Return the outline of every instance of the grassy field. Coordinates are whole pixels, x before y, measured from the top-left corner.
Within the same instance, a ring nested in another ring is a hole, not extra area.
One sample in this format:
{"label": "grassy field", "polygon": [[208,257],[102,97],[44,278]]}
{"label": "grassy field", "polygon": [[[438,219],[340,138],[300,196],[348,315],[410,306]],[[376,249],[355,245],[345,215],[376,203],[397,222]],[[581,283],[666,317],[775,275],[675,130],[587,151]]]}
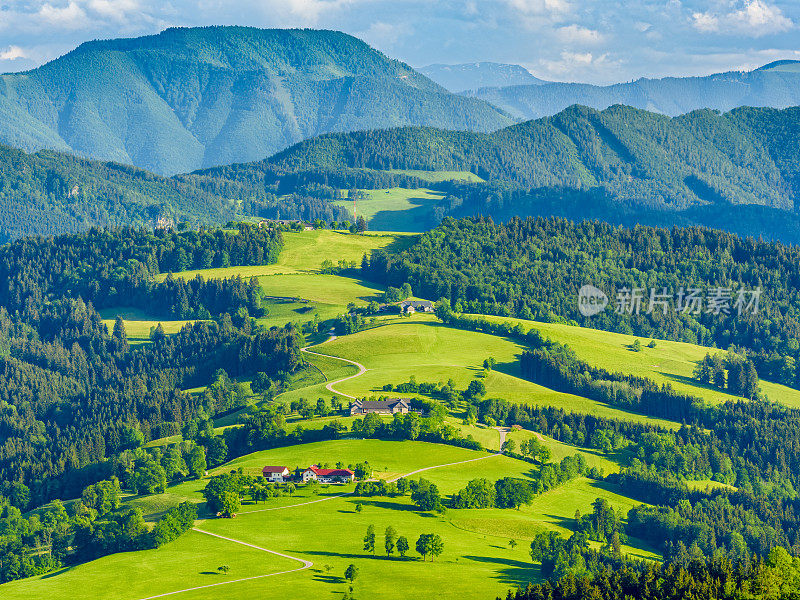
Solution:
{"label": "grassy field", "polygon": [[573,411],[642,422],[656,423],[670,428],[677,424],[624,411],[577,396],[555,392],[519,378],[518,359],[524,348],[515,342],[501,337],[449,328],[437,322],[434,317],[428,317],[426,321],[399,323],[364,331],[313,347],[318,352],[350,359],[364,364],[368,370],[364,375],[336,385],[339,391],[355,396],[367,396],[377,394],[386,383],[398,384],[407,381],[413,375],[421,382],[447,382],[451,377],[459,388],[465,389],[471,380],[482,371],[482,361],[489,356],[496,358],[498,364],[485,380],[488,397],[504,398],[510,401],[549,405]]}
{"label": "grassy field", "polygon": [[[417,236],[401,233],[367,233],[362,235],[339,231],[323,229],[311,231],[284,232],[284,247],[277,262],[271,265],[241,266],[183,271],[173,275],[191,279],[198,275],[208,278],[222,278],[240,276],[247,278],[279,274],[312,273],[318,272],[324,260],[330,260],[336,265],[339,260],[354,261],[360,265],[361,257],[375,249],[383,248],[390,252],[402,250],[413,244]],[[159,278],[164,279],[167,274],[161,274]]]}
{"label": "grassy field", "polygon": [[[363,190],[369,198],[357,200],[356,209],[359,216],[364,216],[368,223],[370,229],[379,231],[422,232],[434,226],[433,209],[444,199],[444,194],[424,188],[413,189],[401,188],[388,188],[390,189]],[[352,216],[353,204],[352,200],[339,200],[336,204],[347,208]]]}
{"label": "grassy field", "polygon": [[415,177],[431,182],[455,181],[480,182],[486,181],[470,171],[438,171],[408,170],[394,169],[387,172],[407,175]]}
{"label": "grassy field", "polygon": [[[0,586],[0,596],[5,600],[34,600],[62,598],[73,600],[133,600],[186,588],[233,580],[245,577],[279,572],[296,568],[297,562],[196,532],[190,531],[177,540],[159,549],[116,554],[44,576],[13,582]],[[233,589],[237,584],[199,592],[194,598],[225,598],[228,589]],[[231,568],[228,574],[217,573],[217,567],[227,565]]]}
{"label": "grassy field", "polygon": [[[597,496],[606,498],[624,512],[634,504],[612,489],[582,477],[536,498],[532,504],[519,510],[450,510],[442,515],[418,512],[408,498],[357,498],[345,495],[353,486],[321,486],[316,490],[302,488],[292,497],[285,496],[261,504],[246,504],[236,519],[207,519],[196,524],[202,530],[314,562],[312,569],[181,593],[180,598],[217,598],[290,597],[310,600],[344,593],[346,585],[342,575],[348,564],[356,564],[360,573],[354,584],[356,597],[398,599],[430,597],[431,590],[436,590],[436,598],[457,599],[504,596],[507,590],[539,578],[538,569],[528,558],[528,542],[537,533],[547,529],[568,532],[575,509],[587,512]],[[3,600],[43,598],[56,599],[109,598],[135,600],[176,590],[293,569],[300,564],[225,540],[191,532],[160,549],[118,554],[54,574],[6,584],[0,590]],[[367,440],[339,440],[268,450],[237,459],[214,471],[223,472],[240,467],[247,473],[257,473],[264,464],[284,464],[292,468],[309,464],[369,461],[378,476],[389,478],[433,466],[419,475],[435,483],[445,495],[456,491],[472,478],[526,477],[535,466],[512,458],[437,444]],[[413,544],[420,533],[438,533],[445,542],[444,554],[433,562],[422,562],[412,550],[406,559],[384,557],[383,532],[389,524]],[[131,503],[152,517],[170,503],[186,499],[200,503],[204,481],[193,481],[171,487],[166,495],[131,499]],[[375,557],[363,550],[362,538],[368,525],[375,525],[378,551]],[[648,559],[658,558],[645,546],[634,540],[623,551]],[[218,565],[230,565],[228,575],[215,574]],[[514,550],[507,545],[511,537],[520,543]],[[472,462],[447,467],[451,463],[468,460]],[[354,509],[358,501],[364,506],[360,513]]]}
{"label": "grassy field", "polygon": [[160,320],[140,309],[131,307],[119,307],[99,310],[100,314],[108,328],[109,332],[113,331],[115,321],[118,315],[123,319],[127,336],[130,342],[135,343],[149,342],[150,329],[161,323],[166,334],[175,334],[186,324],[193,321],[179,320]]}
{"label": "grassy field", "polygon": [[[702,385],[692,379],[695,364],[709,352],[714,353],[721,350],[680,342],[656,340],[656,348],[645,347],[650,338],[639,338],[642,345],[642,352],[633,352],[630,348],[636,337],[593,329],[560,324],[542,323],[502,317],[485,317],[490,320],[521,323],[528,329],[536,328],[549,338],[569,345],[581,359],[611,371],[623,372],[652,379],[658,383],[669,383],[677,390],[700,397],[713,404],[737,398],[711,386]],[[800,407],[800,391],[784,386],[761,380],[760,387],[771,400],[793,407]]]}

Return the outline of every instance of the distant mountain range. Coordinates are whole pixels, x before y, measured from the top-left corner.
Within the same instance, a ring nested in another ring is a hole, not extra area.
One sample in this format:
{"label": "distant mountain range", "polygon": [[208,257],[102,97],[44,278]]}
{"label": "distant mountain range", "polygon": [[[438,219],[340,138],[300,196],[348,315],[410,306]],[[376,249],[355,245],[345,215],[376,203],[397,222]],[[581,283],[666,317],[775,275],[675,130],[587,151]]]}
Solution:
{"label": "distant mountain range", "polygon": [[576,83],[540,83],[472,88],[464,94],[487,101],[522,120],[534,119],[553,115],[574,104],[579,104],[602,110],[616,104],[622,104],[671,116],[677,116],[701,108],[728,111],[740,106],[783,108],[800,105],[800,61],[783,60],[772,63],[750,72],[735,71],[715,74],[704,77],[672,77],[660,79],[640,79],[636,81],[605,86]]}
{"label": "distant mountain range", "polygon": [[163,174],[186,172],[204,167],[260,159],[301,140],[327,132],[421,125],[460,130],[490,131],[514,122],[506,114],[481,100],[455,95],[401,62],[387,58],[357,38],[335,31],[295,30],[266,30],[242,27],[170,28],[157,35],[130,39],[86,42],[66,55],[29,72],[0,75],[0,142],[31,151],[46,148],[98,159],[123,162]]}
{"label": "distant mountain range", "polygon": [[425,75],[438,84],[453,92],[462,92],[487,87],[502,87],[524,85],[543,85],[547,82],[536,77],[521,65],[489,62],[472,63],[448,65],[444,64],[434,64],[420,68],[419,72]]}
{"label": "distant mountain range", "polygon": [[333,173],[351,169],[374,170],[468,170],[487,180],[487,184],[463,184],[447,192],[461,197],[462,202],[450,202],[455,214],[484,214],[501,218],[531,214],[558,214],[575,218],[589,217],[615,221],[672,224],[700,223],[741,233],[799,241],[798,216],[800,194],[800,107],[785,109],[741,108],[722,114],[707,109],[673,118],[620,105],[601,111],[575,105],[554,116],[515,125],[490,134],[444,131],[427,128],[411,128],[344,134],[331,134],[297,144],[265,162],[277,170],[298,172],[321,171]]}

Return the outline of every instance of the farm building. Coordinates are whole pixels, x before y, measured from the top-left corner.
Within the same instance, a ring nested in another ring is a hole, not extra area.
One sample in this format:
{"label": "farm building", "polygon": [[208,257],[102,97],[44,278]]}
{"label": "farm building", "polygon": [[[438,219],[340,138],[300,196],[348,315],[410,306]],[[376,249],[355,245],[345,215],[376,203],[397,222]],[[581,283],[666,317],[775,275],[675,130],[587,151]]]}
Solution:
{"label": "farm building", "polygon": [[323,483],[341,483],[352,482],[355,477],[354,472],[348,469],[322,469],[314,465],[302,472],[302,479],[304,483],[313,480]]}
{"label": "farm building", "polygon": [[262,474],[268,481],[275,482],[283,482],[289,478],[290,478],[291,473],[286,466],[265,466],[262,470]]}
{"label": "farm building", "polygon": [[351,403],[350,410],[350,415],[360,415],[372,413],[379,414],[403,414],[408,413],[410,409],[410,405],[408,399],[393,398],[375,401],[369,400],[356,400]]}
{"label": "farm building", "polygon": [[399,303],[401,312],[405,314],[411,314],[417,312],[434,312],[434,306],[432,302],[425,300],[407,300]]}

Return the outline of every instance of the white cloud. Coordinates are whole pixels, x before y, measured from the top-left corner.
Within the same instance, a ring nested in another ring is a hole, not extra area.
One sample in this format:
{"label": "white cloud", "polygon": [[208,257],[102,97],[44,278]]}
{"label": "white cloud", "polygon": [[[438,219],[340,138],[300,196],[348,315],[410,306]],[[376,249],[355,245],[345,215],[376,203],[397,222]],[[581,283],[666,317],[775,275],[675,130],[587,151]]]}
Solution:
{"label": "white cloud", "polygon": [[537,68],[532,66],[531,70],[538,74],[548,77],[574,81],[583,79],[590,74],[593,79],[604,79],[604,76],[610,76],[617,71],[622,62],[612,59],[608,53],[576,52],[563,50],[557,59],[541,59]]}
{"label": "white cloud", "polygon": [[723,10],[714,10],[693,13],[691,19],[692,25],[699,31],[707,33],[734,34],[755,37],[788,31],[794,27],[793,21],[784,15],[780,7],[770,4],[764,0],[731,0]]}
{"label": "white cloud", "polygon": [[380,21],[372,23],[368,29],[362,32],[357,33],[357,37],[362,39],[374,47],[383,48],[390,47],[407,34],[409,30],[407,26],[401,23],[395,24]]}
{"label": "white cloud", "polygon": [[510,7],[528,15],[536,14],[557,13],[565,13],[571,11],[571,3],[567,0],[505,0]]}
{"label": "white cloud", "polygon": [[85,27],[88,23],[88,17],[85,11],[78,3],[72,1],[64,6],[58,6],[48,3],[43,4],[40,8],[37,14],[40,20],[47,24],[70,29],[77,29]]}
{"label": "white cloud", "polygon": [[512,10],[512,22],[529,30],[540,30],[551,27],[555,23],[563,21],[572,10],[572,2],[565,0],[504,0],[505,5]]}
{"label": "white cloud", "polygon": [[352,0],[283,0],[280,4],[284,4],[292,15],[300,18],[309,23],[317,23],[323,14],[323,13],[342,8],[352,3]]}
{"label": "white cloud", "polygon": [[88,9],[95,13],[100,17],[107,18],[122,23],[126,22],[131,14],[137,14],[141,13],[142,8],[137,0],[88,0],[87,5]]}
{"label": "white cloud", "polygon": [[9,61],[24,58],[28,58],[28,56],[24,49],[19,46],[12,45],[6,49],[0,52],[0,60],[5,60]]}
{"label": "white cloud", "polygon": [[572,24],[567,26],[561,27],[556,30],[556,35],[562,42],[587,45],[596,44],[604,41],[604,36],[596,30],[590,29],[576,24]]}

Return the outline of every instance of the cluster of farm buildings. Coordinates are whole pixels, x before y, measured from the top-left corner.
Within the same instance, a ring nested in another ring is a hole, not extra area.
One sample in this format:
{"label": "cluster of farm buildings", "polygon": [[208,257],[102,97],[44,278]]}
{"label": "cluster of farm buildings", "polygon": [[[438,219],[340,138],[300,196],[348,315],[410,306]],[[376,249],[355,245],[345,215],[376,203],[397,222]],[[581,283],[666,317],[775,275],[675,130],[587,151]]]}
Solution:
{"label": "cluster of farm buildings", "polygon": [[[261,473],[269,482],[278,483],[293,481],[300,481],[304,483],[311,481],[318,481],[322,483],[343,483],[352,482],[355,477],[354,472],[347,468],[327,469],[320,468],[316,464],[294,474],[287,466],[264,466]],[[389,398],[381,400],[356,400],[350,404],[350,415],[381,414],[385,415],[398,414],[406,414],[412,411],[409,400],[400,398]]]}
{"label": "cluster of farm buildings", "polygon": [[343,483],[352,482],[355,477],[354,472],[349,469],[344,468],[330,469],[324,469],[313,465],[296,475],[285,466],[267,466],[263,467],[262,472],[263,476],[269,481],[275,483],[280,483],[292,481],[301,481],[304,483],[311,481],[318,481],[321,483]]}

